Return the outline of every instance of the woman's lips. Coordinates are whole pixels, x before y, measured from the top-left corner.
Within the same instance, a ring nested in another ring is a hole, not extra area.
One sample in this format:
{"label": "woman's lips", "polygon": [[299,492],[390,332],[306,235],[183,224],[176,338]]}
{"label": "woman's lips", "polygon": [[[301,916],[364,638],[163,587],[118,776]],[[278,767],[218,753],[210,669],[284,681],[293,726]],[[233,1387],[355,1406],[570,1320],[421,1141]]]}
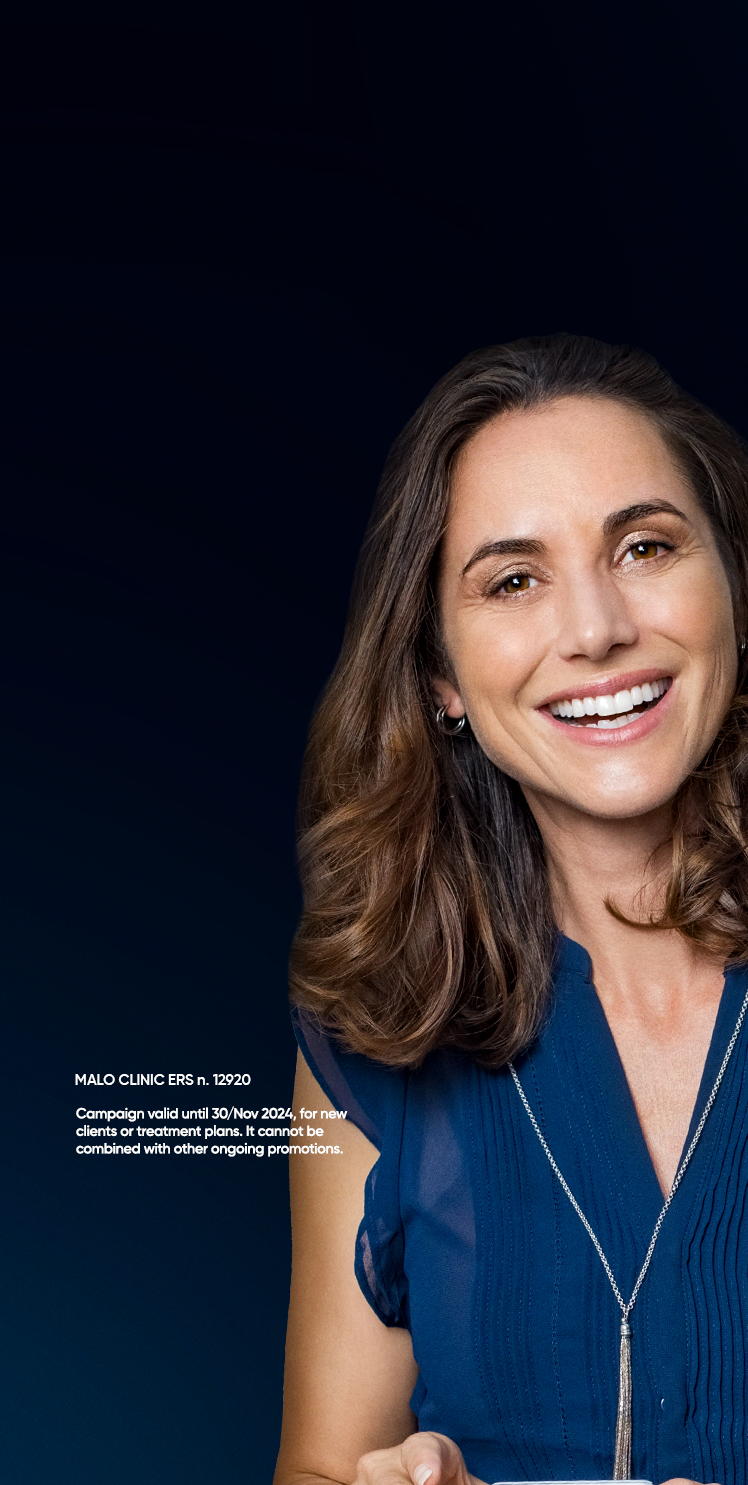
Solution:
{"label": "woman's lips", "polygon": [[[572,698],[542,706],[539,711],[555,729],[561,730],[578,742],[595,745],[611,745],[633,742],[645,736],[657,726],[669,710],[673,684],[673,677],[663,677],[660,681],[592,698],[595,705],[594,713],[589,705],[581,711],[579,704],[573,707],[572,716],[567,716]],[[566,716],[554,715],[550,705],[557,712],[565,712]],[[583,702],[583,698],[573,698],[573,702]]]}
{"label": "woman's lips", "polygon": [[[574,725],[608,727],[621,725],[632,711],[641,712],[658,703],[672,683],[672,677],[667,676],[659,679],[606,693],[566,698],[548,703],[551,714]],[[584,719],[599,718],[597,722]]]}

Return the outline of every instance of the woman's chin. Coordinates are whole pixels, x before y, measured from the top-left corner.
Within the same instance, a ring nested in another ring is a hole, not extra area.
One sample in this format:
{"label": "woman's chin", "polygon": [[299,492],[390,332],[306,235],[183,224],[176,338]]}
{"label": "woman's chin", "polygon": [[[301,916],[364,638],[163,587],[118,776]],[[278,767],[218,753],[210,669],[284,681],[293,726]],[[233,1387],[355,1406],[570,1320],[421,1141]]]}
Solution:
{"label": "woman's chin", "polygon": [[582,787],[572,785],[565,789],[557,780],[549,789],[539,789],[523,784],[523,791],[534,814],[540,809],[544,814],[576,814],[585,818],[611,822],[642,820],[669,812],[682,780],[679,774],[676,780],[662,781],[659,786],[651,780],[625,780],[617,790],[607,781],[596,786],[592,780],[587,780]]}

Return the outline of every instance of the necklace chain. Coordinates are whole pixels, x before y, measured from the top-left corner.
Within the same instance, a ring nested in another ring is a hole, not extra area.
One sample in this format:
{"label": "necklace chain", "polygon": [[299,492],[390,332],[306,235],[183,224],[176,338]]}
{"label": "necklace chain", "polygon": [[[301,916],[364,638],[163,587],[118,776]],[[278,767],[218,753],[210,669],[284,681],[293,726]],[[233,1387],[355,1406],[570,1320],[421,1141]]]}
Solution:
{"label": "necklace chain", "polygon": [[531,1108],[513,1063],[509,1061],[508,1066],[522,1102],[551,1167],[559,1182],[592,1241],[600,1258],[622,1313],[623,1321],[627,1321],[649,1267],[662,1224],[697,1145],[720,1086],[748,1009],[748,995],[747,991],[732,1035],[714,1084],[690,1144],[681,1164],[656,1222],[642,1267],[637,1278],[628,1305],[624,1302],[607,1258],[597,1237],[559,1168]]}

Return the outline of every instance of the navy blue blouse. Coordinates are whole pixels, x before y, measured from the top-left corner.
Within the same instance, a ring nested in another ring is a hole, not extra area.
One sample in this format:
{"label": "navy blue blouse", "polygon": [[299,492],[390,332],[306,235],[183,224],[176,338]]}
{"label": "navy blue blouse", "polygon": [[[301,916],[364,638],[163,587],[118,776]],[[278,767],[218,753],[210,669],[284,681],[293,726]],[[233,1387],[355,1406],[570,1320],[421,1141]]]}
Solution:
{"label": "navy blue blouse", "polygon": [[[617,1399],[620,1311],[600,1259],[547,1161],[508,1071],[488,1072],[453,1050],[432,1053],[418,1071],[393,1070],[345,1050],[305,1012],[292,1013],[301,1050],[329,1098],[380,1150],[369,1178],[354,1267],[362,1292],[384,1324],[409,1328],[420,1375],[410,1403],[421,1429],[436,1429],[458,1442],[470,1471],[485,1481],[611,1478]],[[690,1165],[663,1224],[653,1259],[631,1316],[633,1384],[633,1476],[658,1482],[676,1476],[731,1485],[747,1480],[746,1331],[748,1319],[748,1114],[745,1025]],[[618,1053],[592,979],[590,957],[580,945],[561,938],[554,978],[556,999],[546,1026],[516,1070],[554,1157],[603,1246],[624,1299],[633,1288],[663,1201]],[[687,1144],[691,1139],[733,1031],[748,980],[744,968],[728,970]]]}

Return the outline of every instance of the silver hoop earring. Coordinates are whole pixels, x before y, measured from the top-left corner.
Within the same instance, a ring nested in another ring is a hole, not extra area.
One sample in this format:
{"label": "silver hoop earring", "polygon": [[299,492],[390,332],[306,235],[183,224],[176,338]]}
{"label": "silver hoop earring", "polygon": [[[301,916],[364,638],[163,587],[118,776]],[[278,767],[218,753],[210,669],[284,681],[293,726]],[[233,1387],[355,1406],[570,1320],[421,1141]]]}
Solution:
{"label": "silver hoop earring", "polygon": [[447,725],[445,720],[447,713],[447,706],[441,706],[436,713],[436,723],[438,728],[447,735],[454,736],[462,732],[465,726],[466,718],[464,714],[459,719],[451,719],[453,725]]}
{"label": "silver hoop earring", "polygon": [[740,642],[740,654],[743,655],[746,650],[746,641],[744,637]]}

